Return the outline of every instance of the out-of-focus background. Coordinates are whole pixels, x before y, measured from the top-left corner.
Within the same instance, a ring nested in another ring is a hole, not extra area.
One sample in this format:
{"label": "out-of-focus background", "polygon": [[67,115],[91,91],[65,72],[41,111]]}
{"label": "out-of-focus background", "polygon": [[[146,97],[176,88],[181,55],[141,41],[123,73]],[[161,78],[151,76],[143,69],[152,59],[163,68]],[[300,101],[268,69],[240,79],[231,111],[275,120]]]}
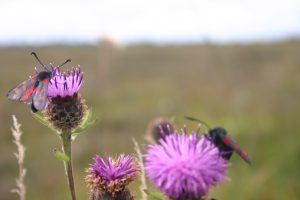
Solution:
{"label": "out-of-focus background", "polygon": [[[99,122],[74,142],[74,152],[75,182],[79,199],[87,199],[88,191],[84,183],[85,170],[95,154],[110,155],[133,152],[132,136],[136,138],[140,144],[145,144],[144,136],[148,122],[159,116],[173,117],[178,129],[187,123],[189,131],[195,129],[197,124],[182,119],[184,115],[196,116],[213,126],[218,125],[224,126],[249,154],[254,164],[249,166],[235,155],[228,175],[232,179],[212,190],[210,196],[219,199],[239,200],[244,199],[300,199],[300,138],[299,134],[300,98],[300,2],[291,0],[273,1],[245,1],[231,0],[227,1],[167,0],[92,1],[66,0],[60,1],[14,0],[0,2],[0,120],[0,200],[15,200],[17,196],[9,191],[14,187],[18,171],[17,164],[13,154],[16,148],[12,141],[11,129],[13,113],[22,125],[24,143],[27,147],[25,165],[28,171],[26,176],[27,200],[52,200],[69,199],[69,193],[62,163],[53,156],[52,149],[60,147],[58,137],[49,130],[33,119],[29,106],[24,104],[9,101],[5,98],[7,91],[31,75],[37,62],[29,53],[35,50],[44,63],[60,64],[68,58],[72,58],[72,63],[65,65],[64,69],[80,64],[84,72],[84,83],[81,92]],[[138,183],[130,185],[133,192],[139,200]]]}

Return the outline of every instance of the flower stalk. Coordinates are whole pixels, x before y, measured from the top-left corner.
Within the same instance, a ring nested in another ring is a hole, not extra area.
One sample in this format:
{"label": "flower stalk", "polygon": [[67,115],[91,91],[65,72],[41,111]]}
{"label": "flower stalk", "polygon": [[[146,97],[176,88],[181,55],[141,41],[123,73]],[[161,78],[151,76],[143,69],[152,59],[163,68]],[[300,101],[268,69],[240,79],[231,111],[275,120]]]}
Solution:
{"label": "flower stalk", "polygon": [[61,140],[62,146],[62,152],[54,150],[54,153],[56,157],[64,162],[66,176],[67,176],[69,188],[71,194],[72,200],[76,200],[75,184],[74,183],[72,163],[72,141],[77,136],[83,133],[84,130],[92,123],[90,120],[91,115],[87,108],[85,101],[78,92],[83,82],[83,73],[81,72],[80,65],[70,71],[65,72],[61,72],[59,67],[54,68],[53,73],[54,74],[49,82],[48,91],[48,97],[49,101],[42,113],[45,118],[39,121],[46,121],[44,124],[48,126],[58,134]]}
{"label": "flower stalk", "polygon": [[95,123],[95,120],[92,119],[92,113],[90,110],[86,110],[86,112],[83,118],[81,123],[73,130],[68,129],[60,130],[55,129],[51,123],[45,118],[36,114],[33,115],[35,119],[37,119],[41,124],[45,125],[55,132],[59,137],[61,141],[62,148],[62,152],[58,150],[54,149],[53,154],[60,160],[64,162],[65,170],[66,175],[68,179],[69,189],[71,194],[72,200],[76,200],[75,186],[74,181],[73,175],[72,160],[72,141],[73,141],[80,135],[84,133],[87,128]]}
{"label": "flower stalk", "polygon": [[74,182],[72,164],[72,146],[71,131],[67,130],[69,131],[63,131],[60,136],[62,143],[62,148],[63,152],[69,159],[65,161],[64,162],[65,166],[65,170],[68,180],[69,187],[72,199],[72,200],[76,200],[75,186]]}

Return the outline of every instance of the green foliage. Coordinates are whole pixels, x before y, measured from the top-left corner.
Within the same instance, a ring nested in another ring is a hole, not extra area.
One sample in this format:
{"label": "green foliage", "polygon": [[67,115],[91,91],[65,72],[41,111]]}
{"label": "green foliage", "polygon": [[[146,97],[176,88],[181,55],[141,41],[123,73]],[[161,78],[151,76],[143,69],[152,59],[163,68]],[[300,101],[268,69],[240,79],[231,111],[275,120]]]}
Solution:
{"label": "green foliage", "polygon": [[34,118],[35,119],[42,124],[46,126],[50,129],[55,133],[59,134],[61,132],[57,132],[59,131],[55,129],[44,117],[36,113],[31,112]]}
{"label": "green foliage", "polygon": [[80,135],[86,131],[86,129],[94,124],[95,124],[96,120],[92,118],[93,114],[92,116],[92,112],[90,109],[85,112],[87,112],[84,117],[80,125],[73,131],[72,132],[72,140],[74,140]]}
{"label": "green foliage", "polygon": [[162,193],[157,191],[151,190],[145,190],[146,193],[150,199],[157,200],[165,200],[167,199],[165,195]]}
{"label": "green foliage", "polygon": [[69,162],[70,160],[68,156],[64,153],[56,149],[54,149],[53,152],[54,156],[60,160],[62,161]]}

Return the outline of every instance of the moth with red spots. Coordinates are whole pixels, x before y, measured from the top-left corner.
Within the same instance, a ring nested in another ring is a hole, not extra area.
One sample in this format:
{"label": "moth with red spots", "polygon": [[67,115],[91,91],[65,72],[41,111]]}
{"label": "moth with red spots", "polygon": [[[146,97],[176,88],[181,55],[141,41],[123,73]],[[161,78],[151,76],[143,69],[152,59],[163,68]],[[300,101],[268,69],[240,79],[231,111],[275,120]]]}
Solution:
{"label": "moth with red spots", "polygon": [[205,125],[209,128],[208,134],[206,134],[206,137],[213,142],[220,151],[223,158],[229,161],[232,155],[235,151],[243,160],[249,164],[251,164],[251,162],[246,151],[242,150],[240,146],[229,136],[227,132],[224,128],[220,127],[213,128],[211,129],[207,124],[200,120],[192,117],[189,117],[185,116],[186,119],[194,121],[197,121]]}
{"label": "moth with red spots", "polygon": [[[55,69],[51,66],[52,70],[50,70],[46,67],[45,67],[37,56],[35,52],[32,52],[31,55],[35,55],[34,56],[42,66],[43,66],[44,70],[31,77],[27,80],[24,81],[14,88],[10,90],[7,94],[7,98],[11,100],[14,100],[22,102],[26,102],[31,98],[32,98],[31,105],[31,109],[34,113],[40,111],[45,108],[46,105],[48,100],[48,85],[52,76],[54,76],[55,72]],[[58,66],[58,68],[71,61],[69,58],[66,62]]]}

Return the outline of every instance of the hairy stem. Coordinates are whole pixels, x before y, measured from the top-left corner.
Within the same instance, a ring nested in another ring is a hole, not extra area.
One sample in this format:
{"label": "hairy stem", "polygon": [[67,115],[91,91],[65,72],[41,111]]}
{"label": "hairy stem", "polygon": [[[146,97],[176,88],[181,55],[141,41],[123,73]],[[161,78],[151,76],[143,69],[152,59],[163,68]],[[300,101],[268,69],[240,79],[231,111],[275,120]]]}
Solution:
{"label": "hairy stem", "polygon": [[71,136],[71,131],[65,131],[61,134],[62,146],[63,152],[69,157],[69,161],[64,161],[65,166],[65,170],[68,180],[69,187],[72,198],[72,200],[76,200],[75,188],[73,175],[72,162],[71,143],[72,145]]}

